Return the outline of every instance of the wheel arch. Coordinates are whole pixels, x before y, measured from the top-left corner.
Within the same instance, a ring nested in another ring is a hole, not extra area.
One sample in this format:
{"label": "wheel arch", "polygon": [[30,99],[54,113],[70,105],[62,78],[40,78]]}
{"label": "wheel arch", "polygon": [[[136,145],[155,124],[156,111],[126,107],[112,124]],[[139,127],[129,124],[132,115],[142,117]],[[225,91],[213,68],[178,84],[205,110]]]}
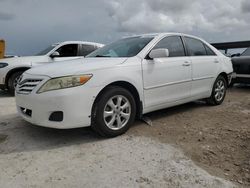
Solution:
{"label": "wheel arch", "polygon": [[8,86],[8,81],[12,74],[16,72],[23,71],[23,72],[31,68],[32,67],[20,67],[12,69],[6,74],[5,80],[5,84],[7,88]]}
{"label": "wheel arch", "polygon": [[217,76],[221,76],[226,80],[227,84],[227,88],[228,87],[230,83],[229,84],[228,74],[224,72],[222,72]]}
{"label": "wheel arch", "polygon": [[141,98],[137,89],[134,85],[129,82],[125,81],[117,81],[113,82],[104,87],[98,94],[97,97],[96,97],[92,107],[92,111],[93,113],[93,108],[96,102],[102,95],[108,87],[113,86],[118,86],[123,88],[129,91],[133,96],[135,100],[136,104],[136,116],[139,120],[142,116],[143,108],[143,104]]}

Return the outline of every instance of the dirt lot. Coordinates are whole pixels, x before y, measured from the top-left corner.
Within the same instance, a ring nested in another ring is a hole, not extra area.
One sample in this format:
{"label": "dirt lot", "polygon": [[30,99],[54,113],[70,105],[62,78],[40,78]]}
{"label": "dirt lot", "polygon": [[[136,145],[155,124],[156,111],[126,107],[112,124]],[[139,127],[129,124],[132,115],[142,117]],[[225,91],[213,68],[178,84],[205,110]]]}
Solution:
{"label": "dirt lot", "polygon": [[201,102],[196,102],[152,113],[147,115],[153,121],[153,126],[149,126],[141,122],[136,122],[127,134],[113,139],[102,139],[88,128],[69,130],[55,130],[33,126],[23,120],[16,115],[14,99],[4,92],[0,92],[0,185],[4,187],[172,187],[250,187],[250,87],[239,86],[230,89],[223,105],[215,107],[208,106]]}
{"label": "dirt lot", "polygon": [[239,85],[230,89],[223,105],[214,107],[213,106],[209,107],[204,103],[200,102],[196,102],[152,113],[149,117],[154,121],[154,126],[142,129],[140,127],[136,127],[133,131],[135,135],[144,135],[158,140],[164,143],[170,143],[180,148],[198,165],[205,169],[211,174],[224,178],[233,182],[239,186],[250,187],[250,86],[241,86]]}

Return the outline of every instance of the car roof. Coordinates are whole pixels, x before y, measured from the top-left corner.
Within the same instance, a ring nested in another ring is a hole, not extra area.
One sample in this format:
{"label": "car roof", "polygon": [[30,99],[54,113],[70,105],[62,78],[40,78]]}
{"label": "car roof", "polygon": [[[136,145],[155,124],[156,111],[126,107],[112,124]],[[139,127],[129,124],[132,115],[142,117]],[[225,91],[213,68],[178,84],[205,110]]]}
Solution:
{"label": "car roof", "polygon": [[184,36],[195,38],[200,40],[204,40],[200,38],[192,35],[182,33],[174,32],[168,32],[164,33],[152,33],[144,34],[134,35],[126,37],[123,38],[139,37],[155,37],[153,38],[157,37],[161,37],[173,35]]}
{"label": "car roof", "polygon": [[103,47],[104,45],[104,44],[92,42],[82,41],[66,41],[62,42],[58,42],[53,44],[53,45],[57,45],[61,44],[59,45],[66,44],[82,44],[91,45],[99,47]]}

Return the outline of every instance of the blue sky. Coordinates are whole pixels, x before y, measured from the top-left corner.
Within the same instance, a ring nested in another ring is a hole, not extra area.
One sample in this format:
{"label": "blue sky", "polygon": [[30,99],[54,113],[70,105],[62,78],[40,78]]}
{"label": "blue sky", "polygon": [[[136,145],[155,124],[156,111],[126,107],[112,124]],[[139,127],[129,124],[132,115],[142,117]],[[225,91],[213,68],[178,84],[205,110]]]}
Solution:
{"label": "blue sky", "polygon": [[250,14],[250,0],[218,0],[174,0],[111,0],[107,1],[101,0],[84,1],[80,0],[42,0],[0,0],[0,37],[6,40],[8,53],[20,55],[29,55],[34,54],[52,43],[68,40],[80,40],[107,43],[111,42],[121,37],[135,34],[157,32],[181,32],[196,35],[205,39],[210,42],[217,42],[243,40],[250,40],[250,26],[249,22]]}

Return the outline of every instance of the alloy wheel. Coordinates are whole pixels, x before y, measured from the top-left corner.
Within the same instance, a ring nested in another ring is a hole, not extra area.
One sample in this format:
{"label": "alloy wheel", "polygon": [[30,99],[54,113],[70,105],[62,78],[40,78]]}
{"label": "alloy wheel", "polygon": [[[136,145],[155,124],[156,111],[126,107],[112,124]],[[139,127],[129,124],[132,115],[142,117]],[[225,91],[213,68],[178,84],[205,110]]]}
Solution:
{"label": "alloy wheel", "polygon": [[13,88],[15,89],[17,85],[20,78],[20,76],[19,76],[15,78],[13,84]]}
{"label": "alloy wheel", "polygon": [[214,94],[215,98],[218,102],[222,100],[224,97],[226,89],[225,84],[222,80],[218,80],[217,84],[216,82],[215,90]]}
{"label": "alloy wheel", "polygon": [[104,120],[105,123],[107,127],[113,130],[118,130],[124,127],[128,122],[130,118],[131,114],[131,105],[128,99],[124,96],[120,95],[116,95],[109,99],[104,108],[103,116]]}

